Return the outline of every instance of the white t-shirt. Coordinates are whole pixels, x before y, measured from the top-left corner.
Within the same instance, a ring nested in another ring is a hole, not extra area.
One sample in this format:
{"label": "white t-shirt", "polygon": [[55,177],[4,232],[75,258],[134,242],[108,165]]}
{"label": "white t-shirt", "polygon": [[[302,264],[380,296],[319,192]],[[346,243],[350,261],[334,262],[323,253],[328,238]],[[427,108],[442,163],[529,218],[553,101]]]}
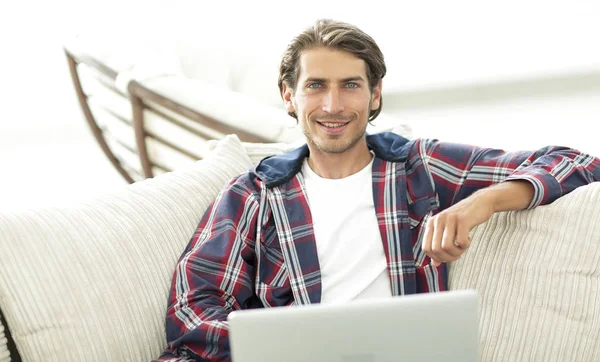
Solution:
{"label": "white t-shirt", "polygon": [[348,177],[341,179],[326,179],[319,176],[311,169],[305,159],[301,172],[304,177],[307,196],[311,211],[322,280],[322,294],[321,303],[331,303],[346,302],[358,299],[391,297],[392,295],[386,260],[374,206],[372,186],[372,161],[362,170]]}

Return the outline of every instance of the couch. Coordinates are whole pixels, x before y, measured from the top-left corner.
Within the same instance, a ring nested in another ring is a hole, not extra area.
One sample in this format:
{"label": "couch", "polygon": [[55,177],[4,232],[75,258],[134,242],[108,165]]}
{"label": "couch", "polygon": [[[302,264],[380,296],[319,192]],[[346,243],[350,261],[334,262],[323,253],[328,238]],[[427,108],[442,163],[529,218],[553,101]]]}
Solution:
{"label": "couch", "polygon": [[[237,136],[231,135],[207,143],[204,158],[190,166],[130,185],[113,194],[75,204],[0,214],[0,308],[6,323],[0,327],[0,362],[10,361],[9,350],[14,361],[38,361],[148,361],[158,356],[165,347],[164,317],[170,284],[176,262],[192,235],[202,214],[224,184],[232,177],[250,168],[252,164],[266,156],[283,152],[292,146],[286,143],[264,144],[241,142]],[[482,361],[600,361],[600,226],[600,182],[577,189],[549,205],[526,211],[499,213],[471,232],[472,246],[461,259],[449,266],[449,289],[476,289],[480,295],[480,349]]]}

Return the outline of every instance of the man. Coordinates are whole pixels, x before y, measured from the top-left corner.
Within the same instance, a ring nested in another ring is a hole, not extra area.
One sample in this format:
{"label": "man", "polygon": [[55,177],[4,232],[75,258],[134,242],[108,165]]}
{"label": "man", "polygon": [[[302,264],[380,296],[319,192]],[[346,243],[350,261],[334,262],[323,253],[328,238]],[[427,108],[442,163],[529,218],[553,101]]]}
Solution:
{"label": "man", "polygon": [[381,86],[386,69],[382,54],[373,39],[352,25],[325,20],[319,21],[292,41],[282,58],[279,85],[286,108],[303,129],[308,144],[284,155],[264,159],[254,169],[231,180],[206,212],[175,270],[167,314],[167,332],[168,348],[161,360],[228,361],[230,357],[226,317],[232,310],[321,303],[339,303],[364,298],[381,298],[408,294],[446,290],[446,262],[457,261],[469,246],[469,230],[487,220],[496,212],[529,208],[548,203],[580,186],[600,179],[600,160],[567,148],[549,147],[533,153],[523,152],[509,154],[496,150],[424,140],[409,141],[391,133],[365,135],[366,124],[377,117],[382,107]]}

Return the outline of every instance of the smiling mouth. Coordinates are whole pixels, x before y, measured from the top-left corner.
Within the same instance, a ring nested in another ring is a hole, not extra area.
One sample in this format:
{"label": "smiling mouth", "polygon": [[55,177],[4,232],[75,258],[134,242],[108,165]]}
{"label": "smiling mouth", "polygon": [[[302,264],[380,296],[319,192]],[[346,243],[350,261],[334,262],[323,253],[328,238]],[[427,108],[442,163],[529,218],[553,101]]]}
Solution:
{"label": "smiling mouth", "polygon": [[324,127],[328,128],[335,129],[342,127],[346,125],[351,122],[316,122],[319,124]]}

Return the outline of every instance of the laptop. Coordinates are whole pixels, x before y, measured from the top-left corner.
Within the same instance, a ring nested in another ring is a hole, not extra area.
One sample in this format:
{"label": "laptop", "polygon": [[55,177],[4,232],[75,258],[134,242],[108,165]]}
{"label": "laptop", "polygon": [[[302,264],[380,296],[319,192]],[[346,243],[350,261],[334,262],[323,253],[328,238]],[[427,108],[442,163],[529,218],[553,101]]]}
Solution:
{"label": "laptop", "polygon": [[478,339],[478,294],[474,291],[466,290],[412,295],[384,299],[356,301],[344,304],[323,304],[265,309],[256,309],[232,312],[228,317],[230,343],[233,362],[391,362],[403,361],[418,362],[444,361],[479,362]]}

